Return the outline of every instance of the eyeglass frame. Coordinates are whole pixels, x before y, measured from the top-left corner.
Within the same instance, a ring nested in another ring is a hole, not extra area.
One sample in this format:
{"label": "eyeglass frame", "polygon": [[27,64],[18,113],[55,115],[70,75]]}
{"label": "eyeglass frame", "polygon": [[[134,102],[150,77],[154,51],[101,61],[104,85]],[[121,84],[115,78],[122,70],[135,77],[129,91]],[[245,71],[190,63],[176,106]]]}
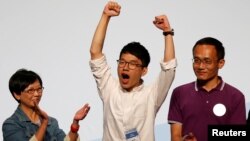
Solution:
{"label": "eyeglass frame", "polygon": [[[139,64],[132,61],[130,62],[128,62],[124,60],[116,60],[118,64],[119,69],[120,68],[123,68],[127,65],[125,64],[128,64],[128,68],[131,70],[137,69],[135,68],[137,67],[145,67],[141,64]],[[132,65],[132,69],[131,67]]]}
{"label": "eyeglass frame", "polygon": [[193,64],[196,65],[200,65],[202,63],[207,66],[211,65],[215,62],[219,60],[217,59],[213,60],[213,59],[206,58],[202,59],[198,58],[193,58],[192,61]]}
{"label": "eyeglass frame", "polygon": [[44,87],[40,87],[36,89],[33,89],[33,88],[26,90],[22,91],[22,92],[32,95],[36,92],[39,94],[42,94],[44,89]]}

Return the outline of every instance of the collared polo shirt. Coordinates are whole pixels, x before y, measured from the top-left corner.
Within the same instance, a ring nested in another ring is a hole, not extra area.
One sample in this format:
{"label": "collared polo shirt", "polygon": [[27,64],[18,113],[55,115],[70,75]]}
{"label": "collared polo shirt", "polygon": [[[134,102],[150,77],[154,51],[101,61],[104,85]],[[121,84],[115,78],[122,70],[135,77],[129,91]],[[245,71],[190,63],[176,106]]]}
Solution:
{"label": "collared polo shirt", "polygon": [[[183,136],[192,131],[199,141],[207,141],[207,135],[208,125],[217,124],[245,124],[246,120],[245,98],[241,91],[230,85],[224,82],[221,78],[221,83],[215,88],[208,92],[204,89],[198,86],[196,81],[191,83],[185,84],[174,89],[171,98],[168,117],[168,122],[171,124],[176,123],[182,125],[182,134]],[[225,108],[225,113],[221,115],[216,114],[216,110],[218,106]]]}

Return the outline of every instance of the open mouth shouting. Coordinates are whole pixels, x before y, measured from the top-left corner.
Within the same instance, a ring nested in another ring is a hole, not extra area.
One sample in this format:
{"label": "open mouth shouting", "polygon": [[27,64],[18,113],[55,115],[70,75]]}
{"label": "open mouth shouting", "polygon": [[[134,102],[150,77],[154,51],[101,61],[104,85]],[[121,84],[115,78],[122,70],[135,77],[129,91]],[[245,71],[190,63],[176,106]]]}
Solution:
{"label": "open mouth shouting", "polygon": [[121,75],[121,81],[123,85],[125,85],[129,83],[129,78],[131,77],[127,74],[123,73]]}

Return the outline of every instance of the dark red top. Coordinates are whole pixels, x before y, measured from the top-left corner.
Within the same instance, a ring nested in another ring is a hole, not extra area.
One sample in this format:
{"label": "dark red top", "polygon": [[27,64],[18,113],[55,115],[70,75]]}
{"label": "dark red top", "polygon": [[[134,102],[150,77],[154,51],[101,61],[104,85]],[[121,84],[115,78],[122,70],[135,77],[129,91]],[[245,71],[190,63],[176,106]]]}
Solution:
{"label": "dark red top", "polygon": [[[171,98],[168,116],[168,121],[171,125],[171,123],[178,123],[182,124],[183,133],[182,134],[183,136],[189,132],[193,132],[196,137],[199,141],[207,141],[208,125],[225,124],[246,124],[246,108],[244,94],[236,88],[226,83],[220,78],[221,82],[217,87],[208,92],[204,89],[198,86],[196,82],[192,82],[178,87],[174,89]],[[226,111],[224,115],[216,116],[213,110],[216,104],[224,105]]]}

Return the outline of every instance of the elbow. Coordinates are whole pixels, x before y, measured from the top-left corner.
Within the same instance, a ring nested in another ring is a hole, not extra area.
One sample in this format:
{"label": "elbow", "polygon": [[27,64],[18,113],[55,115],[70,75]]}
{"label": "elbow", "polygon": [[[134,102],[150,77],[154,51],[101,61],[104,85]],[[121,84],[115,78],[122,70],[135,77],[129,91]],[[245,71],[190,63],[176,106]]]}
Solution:
{"label": "elbow", "polygon": [[91,49],[90,48],[90,52],[91,60],[93,60],[99,58],[104,55],[102,53],[102,52],[97,50]]}

